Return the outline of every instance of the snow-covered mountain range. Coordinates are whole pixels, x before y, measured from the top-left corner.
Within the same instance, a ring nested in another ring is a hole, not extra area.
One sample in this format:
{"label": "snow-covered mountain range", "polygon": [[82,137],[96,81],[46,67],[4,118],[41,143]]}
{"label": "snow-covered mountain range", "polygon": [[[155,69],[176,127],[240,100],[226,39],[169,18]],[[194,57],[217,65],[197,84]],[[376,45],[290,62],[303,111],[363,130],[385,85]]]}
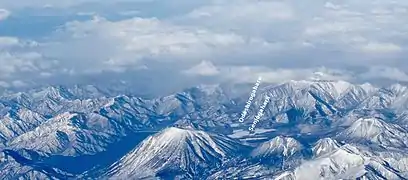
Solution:
{"label": "snow-covered mountain range", "polygon": [[[55,86],[30,90],[25,92],[7,92],[0,95],[0,179],[220,179],[294,179],[298,180],[311,179],[408,179],[408,87],[400,84],[384,87],[378,87],[368,84],[354,84],[342,81],[311,81],[291,81],[276,85],[260,87],[243,123],[238,120],[251,91],[251,86],[247,88],[248,93],[238,96],[233,95],[220,86],[204,86],[194,87],[168,96],[146,99],[132,95],[113,92],[92,86],[79,86],[69,87]],[[271,98],[264,110],[264,114],[255,128],[254,132],[247,131],[267,95]]]}

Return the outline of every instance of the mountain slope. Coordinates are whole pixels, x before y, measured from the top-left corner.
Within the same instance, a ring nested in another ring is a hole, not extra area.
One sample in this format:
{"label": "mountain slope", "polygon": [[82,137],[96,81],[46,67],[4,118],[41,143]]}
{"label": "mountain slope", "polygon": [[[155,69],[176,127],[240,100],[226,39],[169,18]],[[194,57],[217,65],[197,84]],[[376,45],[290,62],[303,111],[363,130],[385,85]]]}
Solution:
{"label": "mountain slope", "polygon": [[394,124],[386,123],[382,120],[377,118],[361,118],[354,122],[353,124],[338,135],[339,138],[349,142],[368,142],[377,144],[383,147],[407,148],[408,140],[407,141],[408,136],[408,132],[400,126]]}
{"label": "mountain slope", "polygon": [[13,139],[7,144],[10,148],[19,149],[31,149],[43,154],[64,155],[75,156],[83,154],[91,154],[102,151],[111,143],[115,141],[116,136],[121,136],[120,132],[116,131],[113,124],[108,121],[110,120],[98,115],[90,116],[86,117],[85,115],[76,113],[69,113],[67,112],[51,119],[36,128]]}
{"label": "mountain slope", "polygon": [[255,157],[270,158],[278,156],[283,157],[289,157],[295,155],[296,153],[300,153],[300,152],[303,148],[303,146],[297,140],[293,138],[287,137],[278,136],[262,144],[251,152],[251,156]]}
{"label": "mountain slope", "polygon": [[274,178],[277,179],[310,180],[327,179],[405,179],[400,173],[388,165],[385,161],[365,155],[356,147],[349,145],[345,145],[326,155],[304,162],[293,170],[285,172]]}
{"label": "mountain slope", "polygon": [[204,132],[186,129],[182,129],[171,127],[155,135],[148,138],[140,144],[137,148],[133,150],[116,163],[110,167],[107,176],[113,179],[132,178],[140,178],[146,176],[176,176],[181,175],[185,177],[190,177],[204,173],[203,169],[214,167],[221,164],[226,158],[233,158],[236,153],[244,147],[235,141],[223,136],[211,135]]}

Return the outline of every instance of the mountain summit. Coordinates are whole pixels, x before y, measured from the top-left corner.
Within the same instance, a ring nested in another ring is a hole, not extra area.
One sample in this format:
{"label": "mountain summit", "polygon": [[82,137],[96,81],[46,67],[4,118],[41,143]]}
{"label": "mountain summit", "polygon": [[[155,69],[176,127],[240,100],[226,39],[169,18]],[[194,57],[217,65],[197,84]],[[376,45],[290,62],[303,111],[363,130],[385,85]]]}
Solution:
{"label": "mountain summit", "polygon": [[131,151],[109,169],[108,175],[113,178],[140,178],[146,176],[175,176],[180,175],[188,177],[203,174],[204,169],[218,166],[227,158],[233,158],[237,155],[237,151],[241,150],[245,148],[236,141],[226,137],[216,135],[212,135],[205,132],[172,127],[166,129],[159,133],[147,138],[135,149]]}

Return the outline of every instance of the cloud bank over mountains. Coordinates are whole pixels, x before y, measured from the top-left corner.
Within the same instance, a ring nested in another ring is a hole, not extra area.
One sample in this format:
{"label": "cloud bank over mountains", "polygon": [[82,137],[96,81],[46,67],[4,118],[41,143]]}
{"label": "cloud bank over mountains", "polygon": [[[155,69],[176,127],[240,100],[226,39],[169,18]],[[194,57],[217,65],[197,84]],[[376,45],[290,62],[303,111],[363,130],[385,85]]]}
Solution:
{"label": "cloud bank over mountains", "polygon": [[[142,77],[150,77],[149,81],[161,81],[164,87],[171,83],[183,86],[200,83],[203,78],[215,83],[232,82],[255,82],[258,76],[263,76],[266,82],[276,83],[291,79],[300,79],[314,76],[317,70],[327,79],[341,79],[360,82],[381,80],[408,81],[408,64],[405,58],[407,54],[407,27],[408,3],[404,1],[367,0],[357,1],[321,0],[310,2],[295,0],[282,1],[252,0],[238,0],[233,2],[224,0],[198,1],[189,1],[123,0],[115,2],[86,0],[64,1],[23,1],[0,0],[0,31],[0,86],[9,87],[77,81],[84,83],[105,83],[107,78],[114,78],[118,80],[130,80],[129,75],[135,81]],[[164,82],[162,77],[174,78],[174,82]]]}

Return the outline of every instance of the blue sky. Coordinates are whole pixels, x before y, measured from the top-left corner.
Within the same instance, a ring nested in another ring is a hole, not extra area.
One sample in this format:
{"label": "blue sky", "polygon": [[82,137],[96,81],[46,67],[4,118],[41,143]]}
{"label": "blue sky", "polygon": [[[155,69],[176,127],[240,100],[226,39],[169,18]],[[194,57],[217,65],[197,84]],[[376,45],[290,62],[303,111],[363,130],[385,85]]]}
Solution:
{"label": "blue sky", "polygon": [[316,0],[312,1],[294,0],[279,1],[261,0],[159,0],[118,0],[114,2],[97,0],[54,0],[20,1],[0,0],[0,86],[10,88],[29,87],[47,84],[104,84],[114,82],[125,82],[141,86],[151,90],[174,89],[203,83],[248,82],[253,83],[261,75],[266,82],[277,83],[292,79],[304,79],[312,76],[318,71],[325,79],[340,79],[355,82],[408,81],[407,45],[408,29],[408,1],[364,0],[357,1],[345,0]]}

